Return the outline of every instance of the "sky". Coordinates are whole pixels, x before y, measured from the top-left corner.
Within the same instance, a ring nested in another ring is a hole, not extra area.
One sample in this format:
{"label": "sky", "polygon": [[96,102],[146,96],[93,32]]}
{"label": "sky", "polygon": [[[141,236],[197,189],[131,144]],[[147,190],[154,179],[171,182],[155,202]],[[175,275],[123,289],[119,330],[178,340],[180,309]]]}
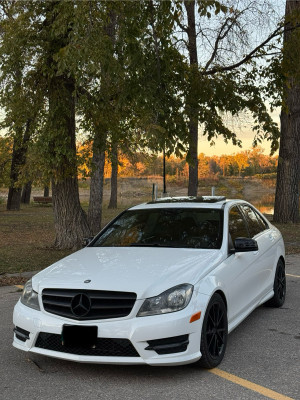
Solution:
{"label": "sky", "polygon": [[[199,133],[198,153],[203,153],[209,156],[215,155],[219,156],[223,154],[230,155],[242,151],[247,150],[251,150],[253,146],[253,141],[255,134],[251,129],[252,123],[251,119],[247,119],[242,117],[231,127],[236,134],[238,139],[242,140],[242,148],[234,145],[229,141],[227,145],[221,136],[214,140],[215,144],[211,145],[208,141],[207,138]],[[266,140],[258,145],[263,149],[265,154],[269,156],[271,147],[271,142]],[[278,125],[280,127],[280,108],[274,110],[274,111],[271,115],[273,119]]]}
{"label": "sky", "polygon": [[[242,139],[242,148],[235,146],[231,143],[226,144],[223,140],[219,138],[215,141],[215,145],[211,146],[207,140],[207,139],[200,136],[199,139],[198,149],[198,153],[203,153],[208,156],[212,156],[215,155],[219,156],[224,154],[229,155],[240,152],[241,151],[248,150],[252,149],[253,135],[252,133],[252,137],[238,138]],[[270,142],[266,140],[260,144],[266,155],[270,153]]]}

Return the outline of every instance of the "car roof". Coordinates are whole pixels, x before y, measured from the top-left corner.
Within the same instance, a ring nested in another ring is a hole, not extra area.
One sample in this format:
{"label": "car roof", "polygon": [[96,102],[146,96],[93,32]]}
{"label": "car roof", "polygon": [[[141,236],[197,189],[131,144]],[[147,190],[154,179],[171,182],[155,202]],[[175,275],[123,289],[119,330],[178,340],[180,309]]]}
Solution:
{"label": "car roof", "polygon": [[221,209],[226,203],[245,202],[241,200],[235,200],[227,199],[223,196],[205,196],[197,197],[187,196],[185,197],[170,197],[160,198],[154,201],[137,205],[130,208],[130,210],[151,209],[160,208],[204,208]]}

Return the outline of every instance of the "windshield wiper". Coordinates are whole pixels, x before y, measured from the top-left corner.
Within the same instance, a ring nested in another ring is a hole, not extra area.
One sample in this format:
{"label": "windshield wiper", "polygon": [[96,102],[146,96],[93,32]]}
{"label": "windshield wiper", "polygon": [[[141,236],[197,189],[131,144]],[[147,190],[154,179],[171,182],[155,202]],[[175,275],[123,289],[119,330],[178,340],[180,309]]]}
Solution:
{"label": "windshield wiper", "polygon": [[171,247],[171,248],[175,246],[169,245],[158,243],[132,243],[131,242],[130,247]]}

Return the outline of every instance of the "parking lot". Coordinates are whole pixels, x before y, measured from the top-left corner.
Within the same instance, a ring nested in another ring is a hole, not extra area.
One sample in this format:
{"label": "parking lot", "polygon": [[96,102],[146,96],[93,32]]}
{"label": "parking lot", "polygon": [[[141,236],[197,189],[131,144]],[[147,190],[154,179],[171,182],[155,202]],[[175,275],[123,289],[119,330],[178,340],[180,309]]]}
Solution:
{"label": "parking lot", "polygon": [[16,287],[0,287],[0,333],[1,337],[0,358],[0,399],[53,399],[114,399],[206,399],[273,399],[277,400],[300,399],[300,365],[299,361],[300,339],[300,254],[288,256],[286,268],[287,276],[287,301],[281,309],[274,309],[262,306],[253,312],[235,331],[230,334],[225,357],[219,368],[209,371],[191,366],[170,367],[124,366],[80,364],[26,353],[15,349],[11,346],[13,334],[12,315],[13,307],[20,295]]}

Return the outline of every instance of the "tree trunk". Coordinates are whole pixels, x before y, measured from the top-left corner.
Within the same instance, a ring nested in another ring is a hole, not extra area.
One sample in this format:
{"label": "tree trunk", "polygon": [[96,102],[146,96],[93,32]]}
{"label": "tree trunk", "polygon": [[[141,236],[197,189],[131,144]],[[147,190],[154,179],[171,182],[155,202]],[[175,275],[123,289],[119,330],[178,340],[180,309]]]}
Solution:
{"label": "tree trunk", "polygon": [[44,197],[49,197],[49,186],[45,186],[44,189]]}
{"label": "tree trunk", "polygon": [[10,211],[18,211],[20,210],[21,196],[21,188],[15,187],[16,186],[13,186],[9,187],[9,188],[7,204],[7,210]]}
{"label": "tree trunk", "polygon": [[52,194],[56,236],[55,241],[55,247],[61,249],[79,248],[82,246],[83,238],[91,235],[86,216],[80,205],[76,163],[75,119],[75,100],[74,96],[75,88],[74,79],[63,76],[54,76],[50,85],[49,96],[49,111],[52,121],[59,124],[58,127],[60,135],[55,142],[52,143],[54,152],[54,157],[57,161],[54,166],[54,174],[57,178],[52,180]]}
{"label": "tree trunk", "polygon": [[274,222],[286,223],[291,222],[295,223],[299,221],[299,167],[300,153],[299,149],[300,135],[300,88],[289,88],[288,101],[288,112],[282,109],[281,116],[281,134],[279,155],[277,173],[276,192],[275,196],[274,217]]}
{"label": "tree trunk", "polygon": [[53,207],[55,228],[56,234],[54,246],[60,249],[76,249],[82,247],[83,237],[90,237],[90,231],[85,214],[81,207],[78,192],[78,184],[77,177],[68,177],[59,182],[52,182]]}
{"label": "tree trunk", "polygon": [[100,231],[101,227],[102,217],[103,188],[104,177],[105,155],[105,151],[96,146],[94,141],[93,156],[92,162],[93,170],[91,178],[90,191],[90,197],[88,213],[88,220],[91,230],[92,234],[96,235],[95,234]]}
{"label": "tree trunk", "polygon": [[25,165],[28,142],[30,138],[30,130],[31,120],[27,120],[25,131],[24,134],[20,128],[16,133],[16,137],[14,140],[12,156],[11,168],[10,175],[10,184],[7,203],[7,210],[12,211],[20,211],[21,195],[21,187],[18,186],[18,181],[21,170],[21,168]]}
{"label": "tree trunk", "polygon": [[[58,68],[56,56],[60,51],[68,45],[70,38],[70,31],[72,28],[72,19],[64,22],[70,27],[67,31],[62,30],[64,34],[57,33],[55,26],[56,25],[59,11],[54,8],[58,5],[54,2],[46,2],[46,7],[49,13],[49,20],[43,25],[47,27],[48,39],[48,55],[47,59],[50,72],[48,76],[49,111],[48,114],[48,134],[52,134],[49,142],[48,159],[52,168],[52,195],[54,218],[56,235],[54,244],[57,249],[74,249],[82,247],[83,237],[89,237],[91,233],[88,224],[86,215],[80,205],[77,175],[76,140],[75,127],[75,79],[68,70],[58,74]],[[70,8],[70,16],[74,7],[73,2],[67,2],[65,6]]]}
{"label": "tree trunk", "polygon": [[197,196],[198,182],[198,103],[195,91],[198,81],[198,67],[197,44],[197,40],[195,22],[195,0],[185,0],[184,3],[187,14],[188,26],[187,25],[188,45],[188,50],[190,62],[190,77],[188,93],[186,101],[189,120],[189,147],[187,159],[189,166],[189,172],[188,195],[191,196]]}
{"label": "tree trunk", "polygon": [[118,154],[117,143],[113,140],[112,144],[111,157],[112,170],[111,171],[111,193],[110,200],[108,208],[111,209],[116,209],[117,207],[117,194],[118,184],[117,180],[118,172]]}
{"label": "tree trunk", "polygon": [[[61,249],[78,248],[82,247],[83,238],[90,236],[90,230],[88,224],[86,215],[80,206],[78,183],[77,179],[76,158],[75,125],[75,101],[74,96],[75,86],[72,78],[60,77],[54,76],[50,85],[49,96],[49,111],[52,120],[59,124],[60,136],[53,144],[54,157],[57,161],[53,167],[56,178],[52,180],[52,189],[53,207],[56,235],[54,247]],[[61,152],[65,154],[61,157]]]}
{"label": "tree trunk", "polygon": [[30,204],[30,199],[32,187],[32,182],[30,181],[23,186],[21,197],[21,203],[26,204]]}
{"label": "tree trunk", "polygon": [[[293,77],[293,71],[287,69],[286,73],[287,79],[284,90],[284,99],[285,103],[281,112],[281,131],[279,157],[278,161],[276,191],[275,197],[274,218],[274,222],[286,223],[291,222],[295,223],[299,221],[299,191],[300,169],[300,86],[297,81],[298,77]],[[283,64],[286,58],[290,59],[287,65],[291,66],[291,60],[298,64],[298,59],[293,61],[297,40],[295,33],[287,32],[284,38],[284,55]],[[286,19],[294,12],[300,12],[300,3],[296,1],[286,1]]]}

